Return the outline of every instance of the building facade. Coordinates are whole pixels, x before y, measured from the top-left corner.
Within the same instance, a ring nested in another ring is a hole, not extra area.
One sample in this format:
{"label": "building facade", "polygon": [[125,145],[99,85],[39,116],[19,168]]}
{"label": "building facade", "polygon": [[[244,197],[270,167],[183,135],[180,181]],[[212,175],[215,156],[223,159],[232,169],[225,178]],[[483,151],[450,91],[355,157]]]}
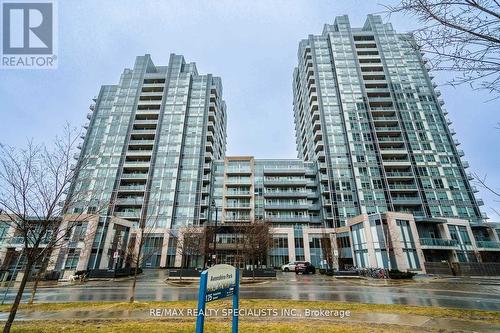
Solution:
{"label": "building facade", "polygon": [[322,197],[325,214],[330,224],[337,227],[344,226],[349,218],[362,214],[383,213],[387,211],[407,212],[417,217],[454,217],[480,223],[484,218],[479,209],[481,202],[473,194],[478,191],[469,183],[470,177],[465,171],[469,164],[461,159],[463,154],[446,117],[447,112],[420,53],[413,48],[413,41],[409,35],[396,33],[390,24],[383,24],[380,17],[369,15],[362,28],[351,28],[347,16],[337,17],[333,25],[325,25],[322,35],[314,36],[300,42],[298,54],[298,66],[293,73],[294,109],[298,155],[300,159],[319,161],[322,175],[329,190]]}
{"label": "building facade", "polygon": [[[249,156],[225,157],[227,115],[222,93],[221,78],[198,74],[195,64],[185,62],[183,56],[172,54],[167,66],[155,66],[148,55],[137,57],[133,69],[125,69],[118,84],[103,86],[91,107],[80,153],[75,156],[77,177],[69,192],[88,193],[88,201],[71,213],[88,213],[92,240],[78,252],[69,248],[56,255],[59,269],[106,269],[126,265],[124,252],[128,242],[137,242],[139,226],[145,229],[144,251],[154,254],[143,261],[143,267],[179,267],[183,261],[176,230],[191,227],[218,226],[212,249],[220,262],[243,266],[238,249],[242,228],[263,220],[270,225],[271,240],[266,258],[260,258],[259,266],[278,267],[290,261],[309,261],[316,266],[330,266],[338,269],[375,267],[426,272],[426,262],[500,262],[500,225],[485,222],[487,217],[479,210],[483,200],[475,198],[476,188],[469,183],[472,179],[450,121],[425,60],[410,35],[398,33],[378,16],[369,15],[362,28],[351,27],[347,16],[337,17],[332,25],[325,25],[322,35],[312,35],[298,44],[298,63],[293,74],[293,105],[298,159],[259,159]],[[108,211],[95,218],[92,201],[108,203]],[[208,261],[197,254],[193,266],[205,265]]]}
{"label": "building facade", "polygon": [[234,227],[261,221],[269,223],[271,238],[268,256],[264,265],[278,268],[291,261],[307,260],[318,266],[326,257],[325,249],[331,249],[331,238],[334,229],[326,228],[321,211],[317,163],[294,159],[257,159],[247,156],[233,156],[214,162],[211,197],[213,198],[210,209],[210,223],[217,219],[219,227],[217,236],[218,256],[220,260],[234,264],[235,250],[237,246],[237,238],[234,234]]}
{"label": "building facade", "polygon": [[[466,171],[468,163],[462,159],[464,154],[455,138],[442,99],[423,56],[416,48],[411,35],[397,33],[390,24],[384,24],[379,16],[369,15],[361,28],[351,27],[347,16],[337,17],[332,25],[325,25],[322,35],[311,35],[299,43],[298,64],[293,73],[294,111],[298,157],[306,161],[318,162],[320,182],[328,189],[321,194],[322,212],[327,226],[336,228],[338,238],[349,236],[349,245],[354,247],[353,228],[360,229],[364,240],[369,239],[368,234],[376,236],[377,232],[370,229],[373,216],[384,216],[395,212],[407,214],[408,230],[412,230],[415,245],[408,250],[416,251],[411,262],[416,262],[423,250],[426,261],[452,260],[463,261],[477,261],[479,248],[475,247],[473,239],[484,235],[497,242],[490,225],[483,222],[487,217],[478,209],[483,202],[475,197],[477,189],[468,182],[473,178]],[[374,260],[365,260],[353,250],[352,264],[363,267],[373,266]],[[385,229],[392,229],[389,218],[377,218],[385,223]],[[468,239],[465,247],[457,249],[462,240],[461,235]],[[369,250],[370,257],[376,257],[372,245]],[[423,241],[423,249],[419,246],[417,238]],[[401,267],[415,269],[412,264]],[[498,244],[488,244],[497,250]]]}
{"label": "building facade", "polygon": [[[202,224],[206,216],[207,189],[204,184],[211,171],[211,161],[224,158],[226,147],[226,107],[222,95],[222,85],[220,77],[198,74],[195,63],[186,63],[183,56],[172,54],[167,66],[155,66],[149,55],[137,57],[133,69],[124,69],[118,85],[103,85],[88,115],[89,121],[85,126],[87,130],[75,168],[78,168],[78,175],[70,191],[81,193],[90,193],[89,200],[100,202],[109,202],[109,210],[100,219],[95,237],[101,241],[94,242],[89,263],[89,269],[106,268],[110,260],[103,258],[103,247],[111,217],[118,217],[133,222],[135,227],[144,226],[148,232],[147,244],[159,244],[160,248],[167,248],[169,229]],[[155,257],[152,267],[166,266],[167,262]],[[88,213],[92,213],[92,203],[84,202],[81,207],[90,207]]]}

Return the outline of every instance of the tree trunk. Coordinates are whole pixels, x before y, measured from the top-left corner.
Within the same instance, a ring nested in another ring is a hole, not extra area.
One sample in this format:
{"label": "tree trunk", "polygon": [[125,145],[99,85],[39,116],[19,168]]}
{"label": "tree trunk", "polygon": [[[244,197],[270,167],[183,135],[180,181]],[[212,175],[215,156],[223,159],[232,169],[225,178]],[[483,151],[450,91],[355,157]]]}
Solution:
{"label": "tree trunk", "polygon": [[38,285],[41,278],[41,273],[40,271],[37,275],[35,282],[32,289],[30,298],[28,302],[28,305],[32,305],[34,302],[34,300]]}
{"label": "tree trunk", "polygon": [[9,316],[5,324],[3,331],[3,333],[10,333],[10,330],[15,318],[21,299],[29,277],[33,264],[32,262],[28,260],[26,264],[26,266],[24,270],[24,274],[15,299],[10,310]]}
{"label": "tree trunk", "polygon": [[179,278],[180,276],[180,280],[182,280],[183,269],[184,265],[184,254],[181,259],[181,264],[180,273]]}
{"label": "tree trunk", "polygon": [[135,301],[135,297],[136,287],[137,278],[138,268],[141,262],[141,258],[142,250],[143,247],[145,242],[144,239],[144,227],[142,227],[140,236],[138,253],[137,254],[137,259],[135,263],[134,276],[131,295],[129,302],[132,303]]}
{"label": "tree trunk", "polygon": [[136,264],[136,266],[134,270],[134,276],[132,288],[132,294],[130,298],[130,303],[133,303],[135,300],[136,283],[137,279],[138,268],[138,264]]}
{"label": "tree trunk", "polygon": [[255,280],[255,257],[253,257],[252,260],[252,279]]}
{"label": "tree trunk", "polygon": [[42,261],[42,262],[41,266],[36,278],[34,285],[32,289],[30,298],[28,302],[29,305],[32,305],[34,303],[34,299],[36,294],[38,285],[41,279],[42,273],[46,272],[50,257],[50,256],[45,255]]}

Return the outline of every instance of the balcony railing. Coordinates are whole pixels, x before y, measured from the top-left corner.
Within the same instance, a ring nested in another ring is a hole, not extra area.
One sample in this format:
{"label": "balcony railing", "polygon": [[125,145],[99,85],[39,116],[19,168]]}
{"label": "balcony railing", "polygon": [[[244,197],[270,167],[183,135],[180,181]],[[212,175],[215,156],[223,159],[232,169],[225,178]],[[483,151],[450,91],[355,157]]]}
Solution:
{"label": "balcony railing", "polygon": [[227,190],[226,195],[232,196],[239,195],[251,195],[250,191],[228,191]]}
{"label": "balcony railing", "polygon": [[376,126],[375,129],[377,131],[401,131],[401,128],[396,126]]}
{"label": "balcony railing", "polygon": [[141,205],[144,203],[144,199],[142,198],[118,198],[117,200],[117,204],[120,205]]}
{"label": "balcony railing", "polygon": [[434,238],[420,238],[420,244],[423,246],[427,246],[448,247],[456,247],[459,243],[455,240],[450,239]]}
{"label": "balcony railing", "polygon": [[225,207],[228,208],[251,208],[250,203],[243,202],[241,203],[227,203]]}
{"label": "balcony railing", "polygon": [[143,185],[131,185],[127,186],[121,186],[120,185],[119,190],[126,191],[140,190],[141,191],[145,190],[145,186]]}
{"label": "balcony railing", "polygon": [[228,184],[250,184],[252,183],[252,179],[248,178],[226,178],[225,183]]}
{"label": "balcony railing", "polygon": [[305,178],[299,178],[297,179],[264,179],[264,184],[269,185],[305,185],[307,181]]}
{"label": "balcony railing", "polygon": [[480,248],[481,248],[500,249],[500,242],[492,241],[476,241],[477,247]]}
{"label": "balcony railing", "polygon": [[386,172],[386,176],[389,177],[412,177],[415,175],[411,172]]}
{"label": "balcony railing", "polygon": [[416,185],[412,185],[398,184],[389,184],[389,189],[396,190],[417,190]]}
{"label": "balcony railing", "polygon": [[265,209],[273,209],[294,210],[304,210],[314,206],[312,204],[302,203],[266,203],[265,205]]}
{"label": "balcony railing", "polygon": [[269,191],[264,193],[264,196],[275,197],[284,197],[291,196],[289,197],[303,196],[307,196],[309,192],[305,191]]}
{"label": "balcony railing", "polygon": [[401,137],[379,137],[378,140],[380,142],[402,142],[405,140]]}
{"label": "balcony railing", "polygon": [[270,216],[265,219],[271,222],[310,222],[310,217],[308,216]]}
{"label": "balcony railing", "polygon": [[251,173],[251,169],[249,168],[228,168],[224,171],[227,173],[234,173],[239,174],[237,173],[245,174],[249,174]]}
{"label": "balcony railing", "polygon": [[121,175],[121,178],[126,179],[146,179],[148,177],[148,173],[126,173]]}
{"label": "balcony railing", "polygon": [[122,211],[120,212],[115,212],[115,216],[123,218],[140,218],[141,211]]}

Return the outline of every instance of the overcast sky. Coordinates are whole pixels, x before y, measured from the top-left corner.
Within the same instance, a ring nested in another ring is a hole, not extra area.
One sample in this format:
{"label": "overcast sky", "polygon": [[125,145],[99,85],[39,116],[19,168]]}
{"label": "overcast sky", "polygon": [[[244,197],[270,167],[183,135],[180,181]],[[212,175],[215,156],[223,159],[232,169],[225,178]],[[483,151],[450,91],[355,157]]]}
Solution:
{"label": "overcast sky", "polygon": [[[92,97],[97,94],[101,84],[116,84],[124,68],[133,66],[135,56],[149,53],[157,65],[166,65],[170,53],[183,54],[188,62],[196,61],[199,73],[211,73],[222,77],[225,98],[228,108],[228,155],[253,155],[259,158],[296,158],[292,105],[292,72],[297,60],[298,41],[312,34],[320,34],[325,23],[333,23],[335,16],[349,14],[352,26],[361,26],[367,14],[385,10],[377,1],[332,0],[328,1],[261,0],[245,1],[88,1],[66,0],[58,4],[59,34],[59,65],[57,70],[0,70],[0,142],[19,146],[29,138],[48,141],[59,132],[66,120],[75,125],[83,124]],[[445,86],[440,88],[459,140],[473,171],[485,175],[492,186],[500,187],[498,168],[500,164],[500,131],[494,128],[500,120],[500,100],[484,103],[489,98],[487,93],[473,91],[467,86],[456,88]],[[390,20],[397,31],[408,31],[419,24],[411,18],[393,16]],[[487,206],[500,210],[500,203],[494,201],[492,195],[482,192],[481,196],[486,202],[484,209],[490,216],[495,216]],[[443,84],[447,78],[444,73],[436,73],[436,83]],[[389,4],[393,0],[384,0],[379,3]]]}

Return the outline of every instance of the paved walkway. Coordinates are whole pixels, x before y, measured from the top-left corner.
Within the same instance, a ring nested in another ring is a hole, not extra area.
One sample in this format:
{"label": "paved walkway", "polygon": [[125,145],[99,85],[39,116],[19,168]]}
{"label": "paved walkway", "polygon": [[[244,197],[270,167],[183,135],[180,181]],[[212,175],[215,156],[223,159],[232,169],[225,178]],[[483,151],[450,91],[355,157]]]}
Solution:
{"label": "paved walkway", "polygon": [[[443,331],[496,332],[500,332],[500,325],[478,321],[441,318],[435,318],[427,316],[407,314],[375,313],[351,312],[350,315],[343,318],[332,316],[317,315],[313,316],[306,316],[299,310],[296,316],[283,315],[259,317],[249,316],[243,316],[240,321],[261,321],[270,322],[274,320],[281,321],[285,320],[288,322],[301,319],[340,322],[347,324],[351,323],[368,324],[394,325],[399,326],[412,327],[417,331],[427,329]],[[183,315],[167,315],[153,316],[150,309],[140,309],[142,310],[94,311],[76,311],[72,310],[52,311],[27,311],[21,310],[16,317],[16,321],[54,320],[59,321],[70,320],[74,321],[83,320],[159,320],[191,320],[195,323],[195,316],[184,312]],[[8,313],[0,313],[0,321],[6,320]],[[211,316],[213,317],[226,318],[221,312]]]}

